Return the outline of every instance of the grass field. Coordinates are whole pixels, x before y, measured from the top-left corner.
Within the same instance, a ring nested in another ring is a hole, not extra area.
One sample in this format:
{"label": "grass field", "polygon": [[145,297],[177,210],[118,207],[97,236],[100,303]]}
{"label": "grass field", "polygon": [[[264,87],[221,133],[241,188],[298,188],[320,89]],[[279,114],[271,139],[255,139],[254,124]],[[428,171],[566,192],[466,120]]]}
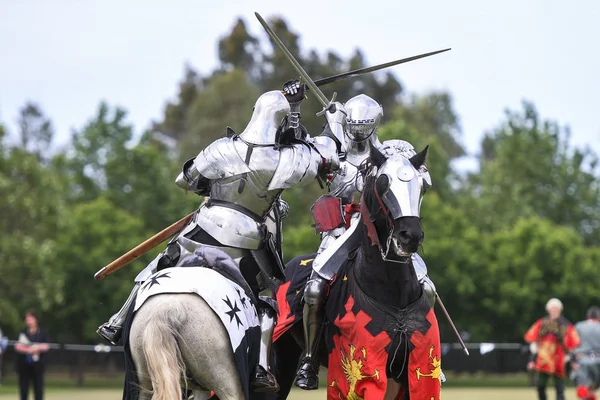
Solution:
{"label": "grass field", "polygon": [[[534,388],[448,388],[442,391],[442,399],[447,400],[504,400],[508,399],[519,400],[537,400],[537,396]],[[89,389],[85,390],[69,389],[70,390],[49,389],[46,394],[45,400],[118,400],[122,398],[122,394],[121,390],[111,389]],[[293,400],[300,400],[325,399],[325,391],[321,390],[314,392],[305,392],[297,389],[289,398]],[[0,394],[0,400],[13,400],[18,398],[16,387],[11,386],[9,387],[2,387]],[[567,391],[567,398],[576,399],[574,389],[570,388]],[[555,395],[552,388],[548,388],[548,398],[553,399]]]}

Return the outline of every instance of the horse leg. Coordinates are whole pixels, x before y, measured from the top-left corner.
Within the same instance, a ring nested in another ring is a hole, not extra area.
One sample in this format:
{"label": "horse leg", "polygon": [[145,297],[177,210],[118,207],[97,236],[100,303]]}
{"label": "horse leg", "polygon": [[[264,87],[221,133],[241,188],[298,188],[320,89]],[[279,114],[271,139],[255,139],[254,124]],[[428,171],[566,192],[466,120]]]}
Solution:
{"label": "horse leg", "polygon": [[132,323],[130,337],[130,346],[138,377],[141,387],[140,400],[165,400],[182,399],[181,378],[184,368],[181,361],[181,356],[175,339],[177,328],[185,317],[177,309],[171,310],[169,303],[165,303],[165,298],[170,296],[156,296],[149,299],[138,311]]}
{"label": "horse leg", "polygon": [[182,356],[192,377],[204,388],[214,391],[220,400],[236,400],[245,398],[228,333],[219,318],[201,296],[193,295],[178,295],[186,298],[181,303],[187,317],[187,322],[181,326],[179,332],[180,336],[178,340]]}
{"label": "horse leg", "polygon": [[303,351],[302,347],[298,345],[293,335],[292,330],[297,329],[302,333],[302,324],[297,324],[288,331],[284,334],[274,343],[273,347],[276,359],[275,365],[276,377],[280,386],[280,390],[276,393],[277,395],[276,399],[287,399],[295,379],[299,361]]}
{"label": "horse leg", "polygon": [[302,324],[297,324],[285,333],[276,341],[272,344],[272,350],[274,357],[274,362],[272,365],[273,372],[280,386],[279,392],[250,392],[250,400],[276,400],[287,399],[291,390],[296,376],[296,372],[302,351],[303,338],[297,339],[295,333],[297,330],[302,336]]}

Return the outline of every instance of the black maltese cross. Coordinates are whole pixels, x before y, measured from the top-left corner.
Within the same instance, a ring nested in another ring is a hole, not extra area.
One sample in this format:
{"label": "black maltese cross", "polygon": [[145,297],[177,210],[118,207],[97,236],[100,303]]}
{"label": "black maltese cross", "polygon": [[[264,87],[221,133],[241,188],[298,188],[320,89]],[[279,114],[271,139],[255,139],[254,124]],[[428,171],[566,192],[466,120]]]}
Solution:
{"label": "black maltese cross", "polygon": [[160,285],[159,279],[166,278],[172,278],[169,276],[170,272],[166,272],[162,274],[153,276],[145,285],[144,284],[143,290],[145,290],[149,289],[156,284],[156,285]]}
{"label": "black maltese cross", "polygon": [[247,308],[246,298],[242,296],[242,294],[238,288],[235,288],[235,290],[240,298],[241,304],[244,308]]}
{"label": "black maltese cross", "polygon": [[230,316],[230,322],[232,322],[234,317],[236,319],[237,327],[239,328],[242,324],[243,326],[242,322],[237,313],[241,311],[237,305],[237,301],[236,303],[235,299],[233,305],[227,295],[225,300],[224,298],[223,300],[227,305],[230,309],[231,310],[225,313],[229,316]]}

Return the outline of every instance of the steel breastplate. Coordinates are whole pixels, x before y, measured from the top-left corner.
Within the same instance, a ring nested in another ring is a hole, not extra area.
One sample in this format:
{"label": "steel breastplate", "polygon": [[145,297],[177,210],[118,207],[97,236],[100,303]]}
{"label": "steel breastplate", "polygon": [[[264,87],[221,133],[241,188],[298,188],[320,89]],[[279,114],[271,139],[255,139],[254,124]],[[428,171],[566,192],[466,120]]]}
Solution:
{"label": "steel breastplate", "polygon": [[329,193],[334,196],[341,198],[346,202],[351,202],[354,198],[358,203],[363,187],[362,178],[358,172],[358,167],[347,161],[343,161],[340,166],[339,170],[334,177],[329,188]]}

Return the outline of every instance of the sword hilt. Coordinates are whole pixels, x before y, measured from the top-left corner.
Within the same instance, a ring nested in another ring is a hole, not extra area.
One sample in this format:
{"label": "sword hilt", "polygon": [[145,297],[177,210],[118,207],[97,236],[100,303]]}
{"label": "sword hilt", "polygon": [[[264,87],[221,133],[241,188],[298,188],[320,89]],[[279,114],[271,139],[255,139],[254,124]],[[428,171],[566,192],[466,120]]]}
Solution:
{"label": "sword hilt", "polygon": [[325,114],[325,112],[329,111],[332,113],[333,113],[337,110],[336,109],[334,102],[336,98],[337,94],[337,92],[334,92],[332,98],[329,102],[328,106],[324,107],[320,112],[316,113],[316,116],[321,116]]}

